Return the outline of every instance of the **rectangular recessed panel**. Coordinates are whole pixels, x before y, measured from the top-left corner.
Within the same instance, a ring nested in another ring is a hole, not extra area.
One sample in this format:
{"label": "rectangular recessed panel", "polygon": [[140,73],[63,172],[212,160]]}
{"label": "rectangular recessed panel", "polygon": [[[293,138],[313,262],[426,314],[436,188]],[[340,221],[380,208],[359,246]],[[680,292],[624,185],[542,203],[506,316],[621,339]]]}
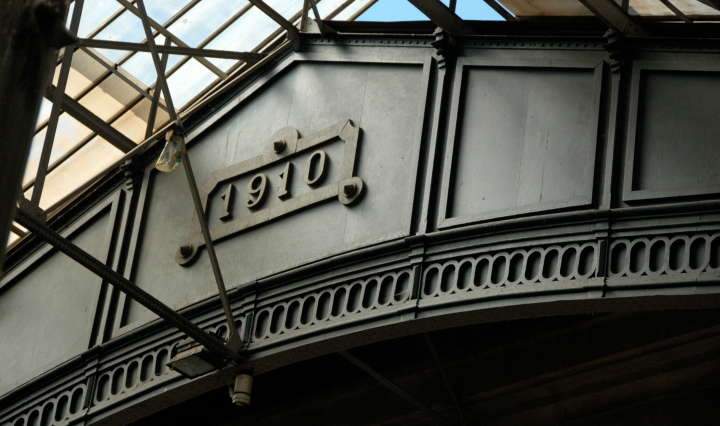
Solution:
{"label": "rectangular recessed panel", "polygon": [[593,182],[594,154],[596,143],[596,103],[594,75],[592,69],[499,68],[468,68],[464,76],[464,100],[460,112],[453,171],[454,176],[449,189],[448,217],[487,218],[585,203],[591,199]]}
{"label": "rectangular recessed panel", "polygon": [[694,189],[703,193],[708,186],[720,185],[720,152],[718,148],[720,131],[720,113],[717,107],[717,101],[720,94],[720,72],[700,72],[656,71],[644,70],[641,76],[634,167],[633,190],[656,190]]}
{"label": "rectangular recessed panel", "polygon": [[[88,348],[95,310],[101,287],[101,279],[76,262],[61,254],[55,253],[29,267],[27,263],[19,264],[18,268],[29,268],[29,273],[3,291],[0,297],[0,339],[3,349],[0,353],[0,363],[2,367],[0,377],[0,396],[25,382],[83,352]],[[91,225],[78,235],[70,238],[72,242],[98,259],[106,259],[108,243],[107,236],[110,217],[108,208],[91,221]]]}

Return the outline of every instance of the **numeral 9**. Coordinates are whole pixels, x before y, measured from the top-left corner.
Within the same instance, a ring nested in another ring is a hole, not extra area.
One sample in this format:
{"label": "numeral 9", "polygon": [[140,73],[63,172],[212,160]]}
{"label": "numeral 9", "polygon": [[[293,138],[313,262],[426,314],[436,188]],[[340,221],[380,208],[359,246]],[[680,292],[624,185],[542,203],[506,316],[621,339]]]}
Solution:
{"label": "numeral 9", "polygon": [[254,208],[258,206],[264,199],[267,193],[268,185],[267,187],[268,180],[267,176],[262,173],[255,175],[250,181],[248,185],[248,194],[250,198],[246,200],[246,204],[248,208]]}

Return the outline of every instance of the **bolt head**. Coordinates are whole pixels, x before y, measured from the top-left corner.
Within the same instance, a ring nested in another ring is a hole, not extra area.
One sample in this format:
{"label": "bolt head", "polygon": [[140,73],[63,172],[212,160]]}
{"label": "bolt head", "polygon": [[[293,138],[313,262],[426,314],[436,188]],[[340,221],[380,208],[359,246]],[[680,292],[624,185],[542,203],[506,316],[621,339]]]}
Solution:
{"label": "bolt head", "polygon": [[275,153],[279,154],[283,152],[287,147],[287,142],[284,140],[276,140],[274,141],[273,142],[273,149]]}
{"label": "bolt head", "polygon": [[180,254],[185,258],[187,258],[191,256],[193,252],[193,247],[189,245],[184,245],[180,247]]}
{"label": "bolt head", "polygon": [[343,185],[343,192],[346,197],[352,197],[356,194],[358,189],[356,184],[352,183],[348,183],[348,184]]}

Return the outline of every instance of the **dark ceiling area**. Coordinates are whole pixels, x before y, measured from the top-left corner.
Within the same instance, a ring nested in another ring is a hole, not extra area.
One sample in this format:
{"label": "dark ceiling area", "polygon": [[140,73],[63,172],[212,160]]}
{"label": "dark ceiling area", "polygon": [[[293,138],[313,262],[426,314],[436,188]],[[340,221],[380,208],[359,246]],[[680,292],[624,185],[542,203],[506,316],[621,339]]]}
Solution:
{"label": "dark ceiling area", "polygon": [[232,405],[226,389],[218,389],[144,419],[135,425],[180,424],[250,425],[514,425],[705,425],[716,424],[715,408],[720,396],[720,365],[717,361],[720,350],[720,316],[714,311],[677,311],[547,318],[471,326],[418,335],[371,345],[302,362],[255,377],[251,407],[243,408]]}

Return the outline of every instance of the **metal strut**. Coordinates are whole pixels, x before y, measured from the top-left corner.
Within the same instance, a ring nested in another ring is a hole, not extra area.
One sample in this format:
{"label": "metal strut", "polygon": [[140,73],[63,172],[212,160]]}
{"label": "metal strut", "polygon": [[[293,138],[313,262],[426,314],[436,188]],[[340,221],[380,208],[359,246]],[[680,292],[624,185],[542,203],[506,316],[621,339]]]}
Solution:
{"label": "metal strut", "polygon": [[76,261],[83,266],[123,292],[128,296],[173,325],[213,353],[225,359],[241,362],[243,356],[227,347],[221,339],[204,331],[189,320],[134,284],[117,272],[111,269],[91,255],[67,240],[41,222],[19,208],[16,215],[16,221],[35,235]]}

